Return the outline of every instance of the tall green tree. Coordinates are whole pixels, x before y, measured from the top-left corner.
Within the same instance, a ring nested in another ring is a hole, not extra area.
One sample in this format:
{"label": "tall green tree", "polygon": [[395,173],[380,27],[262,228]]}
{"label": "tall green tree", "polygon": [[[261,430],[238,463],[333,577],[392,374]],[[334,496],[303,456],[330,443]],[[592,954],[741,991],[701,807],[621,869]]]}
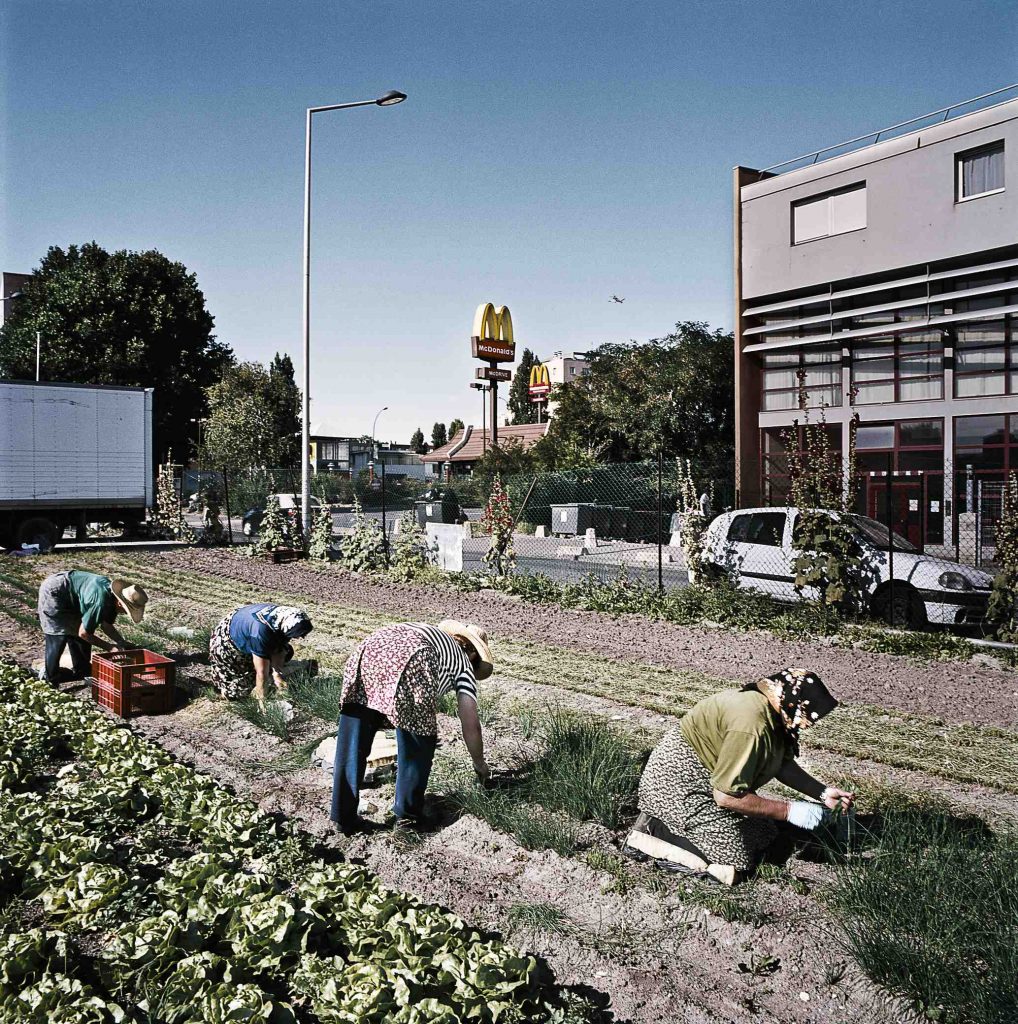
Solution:
{"label": "tall green tree", "polygon": [[458,433],[462,432],[465,428],[463,420],[456,418],[451,421],[447,430],[448,440],[452,440]]}
{"label": "tall green tree", "polygon": [[205,427],[204,438],[206,454],[213,466],[232,469],[292,467],[295,454],[292,432],[279,433],[277,417],[281,370],[277,370],[274,380],[272,369],[255,362],[245,362],[230,368],[219,382],[208,389],[209,416]]}
{"label": "tall green tree", "polygon": [[291,467],[299,464],[300,438],[301,424],[299,415],[301,406],[301,393],[295,382],[294,367],[290,355],[276,353],[268,369],[268,382],[266,392],[267,413],[271,419],[273,431],[276,437],[276,456],[280,467]]}
{"label": "tall green tree", "polygon": [[443,423],[435,423],[432,430],[431,437],[432,448],[438,448],[446,444],[448,440],[446,425]]}
{"label": "tall green tree", "polygon": [[417,428],[412,436],[410,440],[410,445],[413,451],[418,454],[423,454],[428,451],[423,432],[421,428]]}
{"label": "tall green tree", "polygon": [[529,348],[525,348],[519,363],[514,372],[514,377],[509,389],[508,406],[511,416],[512,424],[534,423],[538,421],[538,410],[536,405],[529,400],[529,382],[531,369],[538,360]]}
{"label": "tall green tree", "polygon": [[603,451],[605,461],[638,461],[656,456],[660,447],[666,457],[682,456],[705,461],[721,461],[731,457],[734,444],[734,355],[732,334],[711,329],[705,322],[680,322],[671,334],[643,343],[605,344],[590,352],[588,373],[554,389],[553,400],[558,403],[549,428],[550,443],[572,444],[582,449]]}
{"label": "tall green tree", "polygon": [[154,445],[156,462],[164,460],[171,449],[180,457],[191,449],[196,432],[191,421],[207,414],[205,392],[234,361],[232,351],[212,334],[214,323],[194,274],[157,251],[110,253],[93,241],[80,246],[52,247],[33,272],[0,331],[0,377],[34,380],[37,331],[41,338],[41,379],[86,384],[136,386],[154,388]]}

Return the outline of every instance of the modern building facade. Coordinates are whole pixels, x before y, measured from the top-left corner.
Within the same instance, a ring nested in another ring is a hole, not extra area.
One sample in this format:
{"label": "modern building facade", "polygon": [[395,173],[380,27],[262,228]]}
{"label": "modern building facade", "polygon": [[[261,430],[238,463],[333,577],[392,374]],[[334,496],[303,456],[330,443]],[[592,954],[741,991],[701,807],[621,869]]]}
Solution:
{"label": "modern building facade", "polygon": [[957,555],[961,536],[973,527],[979,511],[1018,464],[1018,103],[1016,88],[931,115],[879,133],[769,169],[734,168],[734,208],[737,502],[741,507],[784,503],[788,490],[788,446],[803,436],[796,424],[824,420],[832,448],[847,466],[852,424],[855,419],[859,511],[884,520],[889,508],[897,530],[922,547]]}

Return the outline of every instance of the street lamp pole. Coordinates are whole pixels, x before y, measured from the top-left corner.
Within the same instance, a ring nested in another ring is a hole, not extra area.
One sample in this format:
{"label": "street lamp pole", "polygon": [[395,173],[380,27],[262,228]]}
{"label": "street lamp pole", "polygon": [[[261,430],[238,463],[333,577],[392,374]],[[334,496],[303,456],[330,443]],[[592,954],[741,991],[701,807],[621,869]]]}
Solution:
{"label": "street lamp pole", "polygon": [[315,113],[372,105],[389,106],[401,103],[407,96],[399,91],[390,91],[376,99],[306,108],[303,255],[303,312],[302,316],[303,336],[302,354],[303,358],[302,449],[302,518],[306,536],[310,530],[310,474],[309,456],[310,444],[310,318],[310,251],[311,229],[311,158],[312,118]]}
{"label": "street lamp pole", "polygon": [[377,448],[377,444],[375,439],[376,435],[376,431],[377,421],[382,412],[387,411],[388,407],[382,407],[375,415],[372,430],[372,459],[376,461],[378,457]]}

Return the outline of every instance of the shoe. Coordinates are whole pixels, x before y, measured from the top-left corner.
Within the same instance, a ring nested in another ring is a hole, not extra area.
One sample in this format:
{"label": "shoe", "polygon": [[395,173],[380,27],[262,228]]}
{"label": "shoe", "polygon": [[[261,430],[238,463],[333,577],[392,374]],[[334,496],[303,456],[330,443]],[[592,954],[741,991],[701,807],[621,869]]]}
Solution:
{"label": "shoe", "polygon": [[38,659],[31,663],[30,670],[37,678],[41,680],[45,678],[45,661]]}

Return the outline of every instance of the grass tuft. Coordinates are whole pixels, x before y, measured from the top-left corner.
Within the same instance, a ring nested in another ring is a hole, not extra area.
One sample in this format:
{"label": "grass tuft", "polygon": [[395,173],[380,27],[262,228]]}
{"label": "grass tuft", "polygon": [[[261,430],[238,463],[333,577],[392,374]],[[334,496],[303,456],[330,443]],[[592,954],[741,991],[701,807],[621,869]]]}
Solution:
{"label": "grass tuft", "polygon": [[329,675],[309,676],[301,672],[288,681],[286,697],[296,707],[313,717],[332,723],[337,721],[339,714],[343,683],[341,675]]}
{"label": "grass tuft", "polygon": [[279,700],[267,700],[263,707],[253,696],[229,702],[229,707],[233,713],[264,731],[283,740],[289,740],[289,723],[286,717],[286,713]]}
{"label": "grass tuft", "polygon": [[908,1002],[928,1019],[969,1024],[1008,1024],[1018,1019],[1018,888],[1014,869],[1018,858],[1018,837],[991,834],[985,825],[940,814],[909,811],[886,815],[872,857],[844,865],[829,892],[829,902],[843,929],[847,946],[870,979]]}
{"label": "grass tuft", "polygon": [[515,928],[563,933],[569,929],[564,913],[558,908],[551,904],[545,903],[514,903],[507,910],[507,918],[510,924]]}
{"label": "grass tuft", "polygon": [[648,752],[635,750],[628,735],[597,718],[582,718],[570,712],[552,710],[547,714],[543,730],[547,748],[533,766],[526,787],[529,798],[548,809],[562,811],[579,820],[593,820],[613,829],[620,827],[634,807],[640,777]]}

